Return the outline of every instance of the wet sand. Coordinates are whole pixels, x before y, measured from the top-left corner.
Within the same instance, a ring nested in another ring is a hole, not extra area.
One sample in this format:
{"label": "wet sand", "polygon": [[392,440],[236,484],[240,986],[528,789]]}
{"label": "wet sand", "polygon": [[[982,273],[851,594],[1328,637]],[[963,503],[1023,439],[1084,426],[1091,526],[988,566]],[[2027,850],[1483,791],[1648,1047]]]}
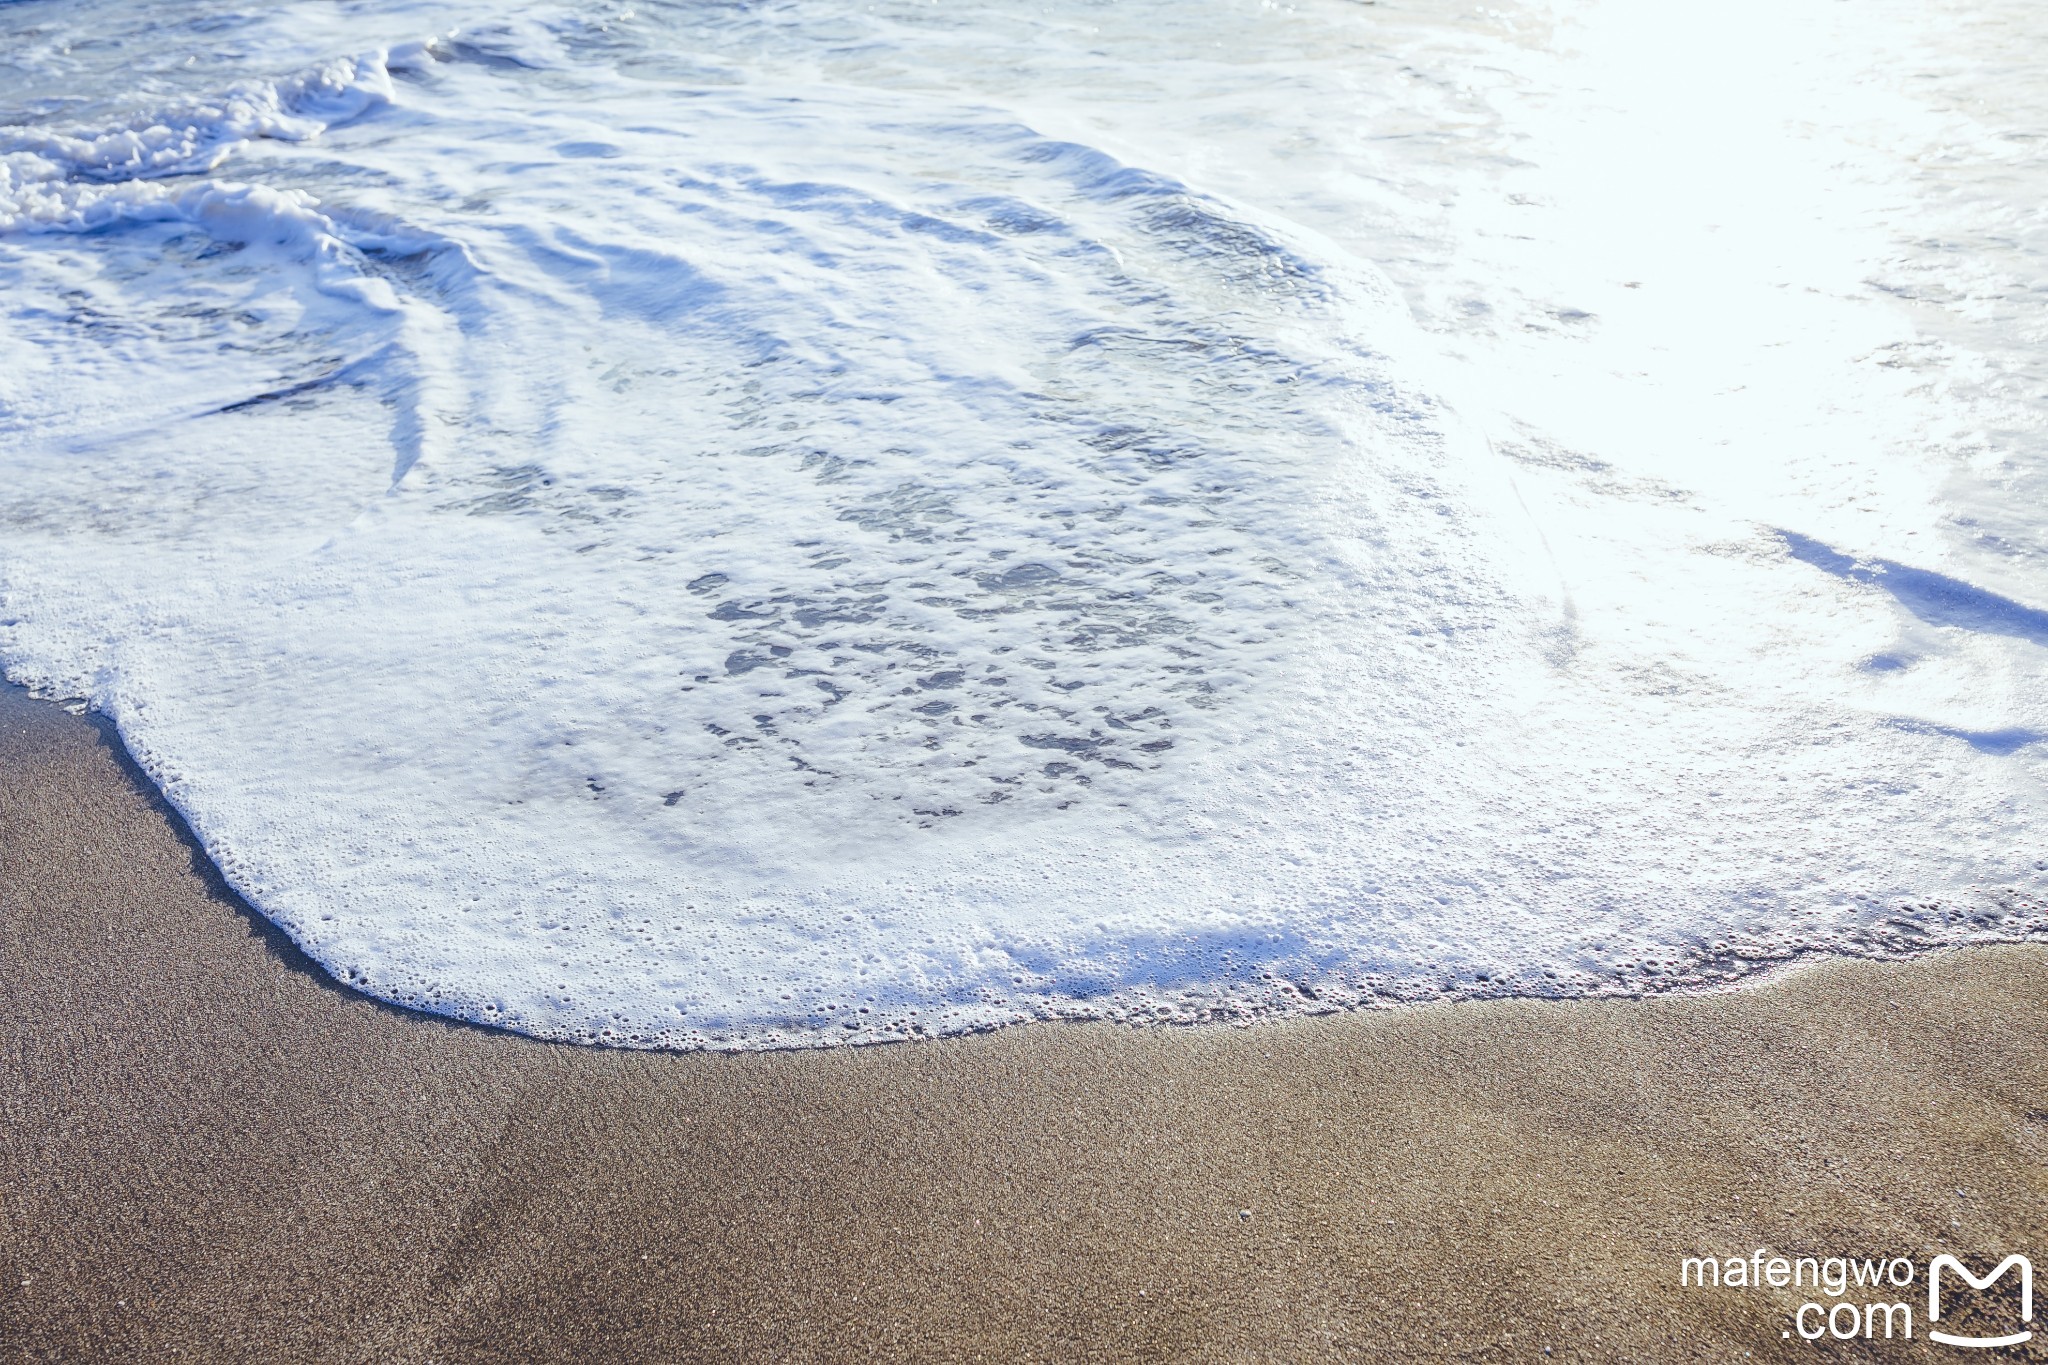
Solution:
{"label": "wet sand", "polygon": [[218,884],[182,829],[93,721],[0,688],[0,1351],[8,1359],[265,1361],[1474,1360],[1934,1359],[1955,1354],[1927,1344],[1811,1344],[1781,1335],[1806,1293],[1680,1288],[1684,1255],[2048,1252],[2048,953],[1989,947],[1902,963],[1832,963],[1734,994],[1612,1003],[1494,1002],[1196,1031],[1048,1025],[910,1046],[748,1056],[630,1054],[539,1043],[386,1008],[336,986]]}

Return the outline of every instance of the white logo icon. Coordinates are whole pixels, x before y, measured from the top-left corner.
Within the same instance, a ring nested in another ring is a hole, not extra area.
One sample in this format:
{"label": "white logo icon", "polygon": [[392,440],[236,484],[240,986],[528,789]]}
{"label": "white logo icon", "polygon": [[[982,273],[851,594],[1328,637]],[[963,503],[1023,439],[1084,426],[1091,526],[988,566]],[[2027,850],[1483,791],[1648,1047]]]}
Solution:
{"label": "white logo icon", "polygon": [[2031,1339],[2032,1330],[2023,1330],[2002,1337],[1986,1338],[1958,1336],[1932,1329],[1932,1324],[1939,1320],[1941,1275],[1944,1268],[1950,1269],[1972,1288],[1983,1290],[1999,1279],[2010,1269],[2017,1266],[2019,1271],[2021,1319],[2026,1323],[2032,1323],[2032,1268],[2029,1258],[2018,1254],[2010,1255],[1982,1278],[1977,1277],[1954,1256],[1943,1254],[1933,1259],[1928,1268],[1930,1340],[1957,1347],[1994,1348],[2023,1344]]}

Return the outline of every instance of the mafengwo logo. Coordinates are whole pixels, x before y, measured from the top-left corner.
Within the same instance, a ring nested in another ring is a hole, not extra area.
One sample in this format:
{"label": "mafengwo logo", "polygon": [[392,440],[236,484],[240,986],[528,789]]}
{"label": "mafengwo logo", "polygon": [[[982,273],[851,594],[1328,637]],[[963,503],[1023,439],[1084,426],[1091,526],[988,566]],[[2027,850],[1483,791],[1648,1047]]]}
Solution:
{"label": "mafengwo logo", "polygon": [[[1909,1257],[1786,1257],[1760,1248],[1747,1257],[1694,1257],[1681,1260],[1682,1288],[1805,1291],[1812,1295],[1792,1309],[1781,1337],[1816,1342],[1908,1341],[1923,1333],[1927,1341],[1946,1347],[1977,1350],[2017,1347],[2033,1340],[2033,1266],[2027,1255],[2008,1254],[1980,1275],[1971,1263],[1948,1252],[1932,1256],[1923,1269]],[[1921,1305],[1923,1285],[1925,1317],[1916,1321],[1915,1307]],[[1977,1266],[1993,1259],[1980,1256]]]}
{"label": "mafengwo logo", "polygon": [[[1980,1348],[1996,1348],[2023,1344],[2032,1338],[2032,1264],[2027,1257],[2016,1254],[2007,1257],[1981,1279],[1974,1275],[1955,1256],[1944,1254],[1933,1258],[1928,1267],[1929,1320],[1929,1339],[1945,1345]],[[1933,1324],[1939,1321],[1942,1309],[1942,1272],[1950,1270],[1973,1290],[1988,1290],[2010,1272],[2017,1270],[2020,1330],[1993,1337],[1959,1335],[1934,1329]]]}

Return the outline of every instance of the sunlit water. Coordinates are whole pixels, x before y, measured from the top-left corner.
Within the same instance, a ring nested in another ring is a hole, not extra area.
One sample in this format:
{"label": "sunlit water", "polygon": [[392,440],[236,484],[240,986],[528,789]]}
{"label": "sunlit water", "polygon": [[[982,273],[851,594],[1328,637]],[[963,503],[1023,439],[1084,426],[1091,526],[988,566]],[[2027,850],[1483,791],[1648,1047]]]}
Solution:
{"label": "sunlit water", "polygon": [[2027,3],[1252,4],[277,5],[264,9],[18,0],[0,7],[0,657],[11,677],[103,707],[239,889],[342,977],[381,996],[545,1035],[680,1047],[860,1041],[1050,1016],[1210,1020],[1475,993],[1608,994],[1715,983],[1812,951],[1880,952],[2041,933],[2048,588],[2043,411],[2048,17]]}

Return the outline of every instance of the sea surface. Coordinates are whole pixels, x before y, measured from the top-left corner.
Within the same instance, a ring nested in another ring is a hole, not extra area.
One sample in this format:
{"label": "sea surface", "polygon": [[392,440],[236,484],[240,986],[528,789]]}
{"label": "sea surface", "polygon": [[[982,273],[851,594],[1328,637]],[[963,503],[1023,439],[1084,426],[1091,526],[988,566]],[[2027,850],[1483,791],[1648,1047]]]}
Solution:
{"label": "sea surface", "polygon": [[750,1048],[872,1041],[1056,1016],[1202,1022],[1486,994],[1609,995],[1716,986],[1793,959],[2048,934],[2048,7],[2025,0],[1501,0],[1056,0],[1034,4],[549,0],[7,0],[0,4],[0,660],[9,679],[102,709],[238,890],[344,981],[386,999],[549,1037],[656,1047]]}

